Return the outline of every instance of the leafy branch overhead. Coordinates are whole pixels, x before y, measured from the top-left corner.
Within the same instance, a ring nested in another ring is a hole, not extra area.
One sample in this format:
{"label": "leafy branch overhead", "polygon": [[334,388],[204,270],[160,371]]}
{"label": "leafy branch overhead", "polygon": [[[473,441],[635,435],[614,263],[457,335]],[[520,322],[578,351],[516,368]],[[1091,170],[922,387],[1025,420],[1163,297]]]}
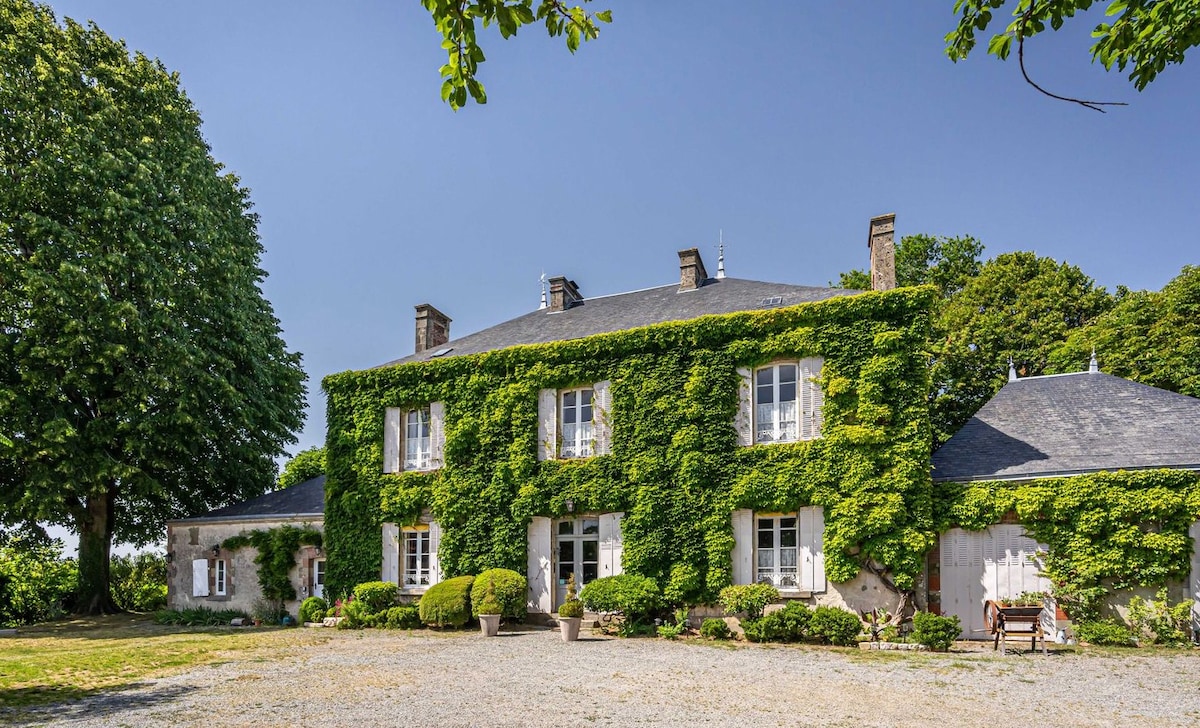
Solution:
{"label": "leafy branch overhead", "polygon": [[[604,10],[590,13],[581,6],[569,7],[559,0],[540,0],[535,4],[535,0],[422,0],[423,5],[431,14],[444,39],[442,45],[448,55],[447,63],[439,69],[443,80],[440,98],[456,110],[466,105],[469,95],[476,103],[483,104],[488,100],[483,84],[476,77],[478,65],[487,59],[477,41],[477,21],[481,21],[485,29],[495,23],[504,39],[514,36],[522,26],[543,22],[550,37],[565,36],[568,49],[574,54],[582,42],[598,38],[599,23],[611,23],[611,10]],[[581,0],[585,5],[591,0]]]}

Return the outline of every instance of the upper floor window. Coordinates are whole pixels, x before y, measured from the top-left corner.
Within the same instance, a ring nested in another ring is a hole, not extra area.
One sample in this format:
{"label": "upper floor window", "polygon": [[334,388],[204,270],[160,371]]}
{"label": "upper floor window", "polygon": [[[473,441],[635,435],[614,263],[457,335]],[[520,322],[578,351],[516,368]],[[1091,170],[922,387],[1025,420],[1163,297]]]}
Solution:
{"label": "upper floor window", "polygon": [[383,452],[385,473],[428,470],[441,468],[444,442],[445,411],[443,402],[432,402],[427,405],[408,408],[385,408]]}
{"label": "upper floor window", "polygon": [[790,442],[798,439],[797,377],[797,366],[793,364],[780,364],[760,368],[755,371],[755,442]]}
{"label": "upper floor window", "polygon": [[610,382],[600,381],[588,386],[559,389],[541,389],[538,398],[538,460],[583,458],[599,455],[608,455],[611,451],[611,425],[609,418],[611,407]]}
{"label": "upper floor window", "polygon": [[779,361],[752,370],[740,367],[738,371],[742,379],[739,395],[739,409],[735,423],[740,444],[784,443],[817,438],[821,435],[823,395],[818,381],[824,361],[819,356],[797,360]]}
{"label": "upper floor window", "polygon": [[430,468],[431,460],[431,432],[429,407],[408,411],[405,416],[404,446],[405,450],[403,470],[424,470]]}
{"label": "upper floor window", "polygon": [[560,454],[564,458],[574,458],[592,456],[594,435],[593,420],[593,389],[589,387],[562,391],[560,413],[561,417],[560,430],[562,436]]}

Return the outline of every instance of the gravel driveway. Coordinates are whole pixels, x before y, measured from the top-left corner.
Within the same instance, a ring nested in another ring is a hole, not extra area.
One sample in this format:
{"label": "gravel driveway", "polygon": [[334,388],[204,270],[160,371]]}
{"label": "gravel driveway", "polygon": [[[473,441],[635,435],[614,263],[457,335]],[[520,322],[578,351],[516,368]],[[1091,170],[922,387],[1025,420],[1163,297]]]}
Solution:
{"label": "gravel driveway", "polygon": [[1006,724],[1059,726],[1200,725],[1200,655],[1193,651],[1119,653],[1114,656],[1065,654],[996,656],[979,648],[949,655],[873,653],[819,648],[587,637],[574,644],[563,643],[555,630],[525,629],[486,640],[476,633],[331,632],[327,642],[297,652],[236,659],[38,712],[32,724],[83,726],[273,726],[289,724],[312,726],[755,726],[965,726]]}

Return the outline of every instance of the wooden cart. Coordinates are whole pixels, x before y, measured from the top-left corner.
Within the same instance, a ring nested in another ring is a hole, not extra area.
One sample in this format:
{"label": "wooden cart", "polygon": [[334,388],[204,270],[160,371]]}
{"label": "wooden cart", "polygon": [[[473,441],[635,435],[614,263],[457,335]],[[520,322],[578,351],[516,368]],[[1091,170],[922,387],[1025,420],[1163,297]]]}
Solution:
{"label": "wooden cart", "polygon": [[1049,655],[1046,643],[1046,634],[1042,627],[1041,617],[1043,610],[1043,606],[1001,606],[997,601],[989,600],[984,603],[984,621],[986,629],[994,636],[994,648],[1005,654],[1007,637],[1030,638],[1031,650],[1036,650],[1038,640],[1041,640],[1043,655]]}

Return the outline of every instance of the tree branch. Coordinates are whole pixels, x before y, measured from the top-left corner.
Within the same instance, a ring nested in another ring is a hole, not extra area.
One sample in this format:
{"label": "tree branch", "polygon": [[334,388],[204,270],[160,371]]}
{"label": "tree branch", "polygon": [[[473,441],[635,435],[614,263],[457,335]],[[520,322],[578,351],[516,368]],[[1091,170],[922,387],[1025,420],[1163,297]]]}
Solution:
{"label": "tree branch", "polygon": [[1101,106],[1124,106],[1129,104],[1122,102],[1110,102],[1090,101],[1058,95],[1046,90],[1032,80],[1026,70],[1024,59],[1024,50],[1025,28],[1034,11],[1035,4],[1031,3],[1030,7],[1022,17],[1018,32],[1018,53],[1019,67],[1026,82],[1041,93],[1055,99],[1077,104],[1102,113],[1107,113]]}

